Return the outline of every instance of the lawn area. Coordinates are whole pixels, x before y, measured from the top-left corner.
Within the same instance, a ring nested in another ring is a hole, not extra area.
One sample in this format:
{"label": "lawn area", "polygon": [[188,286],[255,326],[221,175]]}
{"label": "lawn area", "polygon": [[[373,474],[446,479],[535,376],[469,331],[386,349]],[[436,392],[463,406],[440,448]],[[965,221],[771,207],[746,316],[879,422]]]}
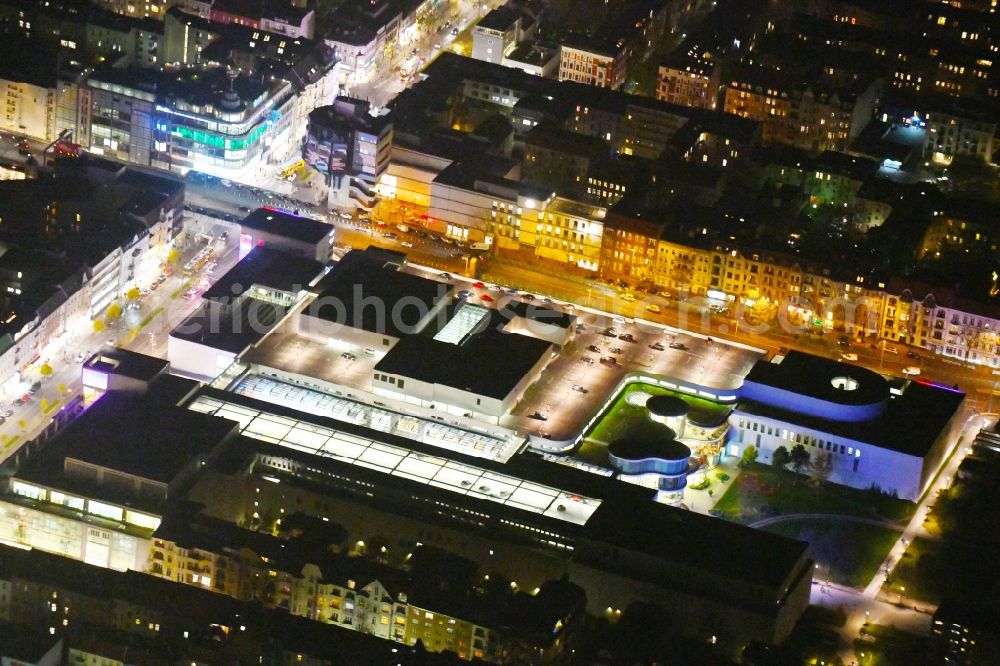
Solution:
{"label": "lawn area", "polygon": [[871,624],[865,627],[862,638],[855,640],[854,646],[859,666],[919,666],[944,663],[941,655],[937,653],[936,647],[928,637],[905,632],[890,626]]}
{"label": "lawn area", "polygon": [[855,489],[827,482],[814,484],[805,476],[759,463],[746,467],[715,507],[722,517],[732,521],[748,524],[769,516],[805,513],[841,514],[893,521],[902,521],[911,517],[916,507],[914,503],[872,491]]}
{"label": "lawn area", "polygon": [[605,444],[627,435],[635,436],[662,428],[648,418],[648,412],[645,408],[628,403],[628,396],[641,391],[653,396],[664,395],[673,395],[681,398],[690,406],[689,420],[698,423],[718,423],[731,411],[731,407],[653,385],[642,383],[632,383],[625,388],[605,415],[585,437]]}
{"label": "lawn area", "polygon": [[956,538],[950,538],[940,541],[916,538],[909,545],[906,552],[889,576],[882,590],[891,594],[904,593],[906,597],[930,604],[938,604],[946,597],[990,597],[1000,593],[1000,585],[993,573],[993,569],[997,551],[978,543],[966,542]]}
{"label": "lawn area", "polygon": [[815,559],[820,568],[817,574],[836,583],[853,587],[862,587],[870,581],[889,550],[899,537],[900,533],[891,529],[867,524],[816,519],[779,523],[762,528],[767,531],[808,542],[810,556]]}

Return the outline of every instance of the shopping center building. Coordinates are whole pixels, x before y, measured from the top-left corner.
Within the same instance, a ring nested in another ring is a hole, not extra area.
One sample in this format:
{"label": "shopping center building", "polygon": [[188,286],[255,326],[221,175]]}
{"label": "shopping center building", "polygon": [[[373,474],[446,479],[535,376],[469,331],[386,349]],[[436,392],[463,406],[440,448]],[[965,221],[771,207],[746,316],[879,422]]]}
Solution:
{"label": "shopping center building", "polygon": [[786,356],[758,362],[748,374],[740,392],[740,402],[729,418],[731,428],[726,453],[740,457],[748,446],[757,447],[761,461],[769,463],[778,447],[792,448],[801,444],[809,453],[814,465],[823,465],[830,481],[861,489],[875,488],[908,500],[918,500],[937,471],[960,424],[959,413],[965,396],[959,391],[919,381],[887,379],[873,371],[850,364],[792,351]]}

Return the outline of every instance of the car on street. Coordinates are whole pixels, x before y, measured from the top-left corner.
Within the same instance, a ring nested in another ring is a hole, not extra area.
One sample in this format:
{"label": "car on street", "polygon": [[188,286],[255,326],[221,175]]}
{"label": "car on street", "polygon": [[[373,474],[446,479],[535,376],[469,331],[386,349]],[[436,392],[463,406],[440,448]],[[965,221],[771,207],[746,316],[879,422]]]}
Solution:
{"label": "car on street", "polygon": [[659,305],[655,304],[651,304],[646,306],[646,311],[651,312],[649,313],[657,314],[661,313],[661,309]]}
{"label": "car on street", "polygon": [[600,363],[604,365],[615,366],[619,363],[616,358],[612,356],[606,356],[600,358]]}
{"label": "car on street", "polygon": [[540,411],[536,411],[528,416],[528,417],[536,420],[545,421],[547,420],[547,416],[544,415],[539,412]]}
{"label": "car on street", "polygon": [[529,301],[535,300],[536,297],[533,294],[529,293],[525,293],[520,297],[524,300]]}
{"label": "car on street", "polygon": [[480,299],[487,302],[492,302],[494,301],[493,297],[488,294],[485,293],[480,295]]}
{"label": "car on street", "polygon": [[577,384],[573,385],[572,389],[577,392],[584,394],[585,394],[589,393],[589,389],[588,389],[581,385]]}
{"label": "car on street", "polygon": [[512,289],[507,289],[503,291],[507,296],[516,297],[518,293],[516,290]]}
{"label": "car on street", "polygon": [[909,351],[906,353],[906,357],[910,359],[918,361],[922,359],[921,358],[919,354],[913,351]]}
{"label": "car on street", "polygon": [[13,403],[14,406],[19,406],[23,405],[25,401],[20,397],[14,400]]}
{"label": "car on street", "polygon": [[414,246],[412,242],[406,241],[402,241],[401,245],[406,248],[413,248]]}
{"label": "car on street", "polygon": [[616,347],[614,347],[609,350],[611,354],[619,354],[623,353],[623,349]]}
{"label": "car on street", "polygon": [[617,337],[617,331],[612,328],[608,328],[601,332],[604,337]]}
{"label": "car on street", "polygon": [[622,300],[626,302],[634,302],[636,299],[635,295],[629,292],[625,292],[619,295],[619,297]]}
{"label": "car on street", "polygon": [[85,351],[80,351],[75,358],[75,363],[79,364],[86,360],[88,353]]}
{"label": "car on street", "polygon": [[620,335],[619,334],[618,339],[626,342],[635,343],[636,341],[635,337],[629,333],[624,333]]}
{"label": "car on street", "polygon": [[0,415],[0,425],[1,425],[6,422],[6,417]]}
{"label": "car on street", "polygon": [[650,343],[649,348],[658,351],[662,351],[666,349],[666,347],[661,343],[660,342],[656,342],[656,343],[651,344]]}
{"label": "car on street", "polygon": [[29,387],[28,393],[33,395],[39,391],[42,387],[41,381],[36,381]]}
{"label": "car on street", "polygon": [[841,355],[841,359],[845,361],[856,362],[858,359],[858,355],[855,353],[846,353]]}
{"label": "car on street", "polygon": [[456,293],[459,298],[468,298],[471,296],[472,292],[468,290],[462,290]]}
{"label": "car on street", "polygon": [[688,350],[685,344],[677,342],[673,342],[668,345],[670,349],[679,350]]}
{"label": "car on street", "polygon": [[117,345],[117,340],[114,338],[110,338],[106,340],[106,345],[112,347],[116,347]]}
{"label": "car on street", "polygon": [[487,288],[491,291],[500,293],[504,292],[504,288],[498,285],[491,285]]}
{"label": "car on street", "polygon": [[439,274],[439,277],[445,280],[449,280],[452,279],[452,275],[447,272],[443,272]]}
{"label": "car on street", "polygon": [[592,344],[587,347],[588,351],[596,353],[600,353],[601,350],[595,345]]}
{"label": "car on street", "polygon": [[594,361],[592,357],[581,357],[581,362],[588,364],[592,364],[595,362]]}
{"label": "car on street", "polygon": [[356,356],[353,354],[349,352],[345,352],[341,354],[341,358],[349,361],[353,361],[356,360]]}
{"label": "car on street", "polygon": [[902,371],[903,375],[914,376],[920,375],[921,371],[919,367],[914,366],[910,366],[903,369]]}
{"label": "car on street", "polygon": [[886,345],[885,344],[884,349],[885,352],[890,354],[897,355],[899,354],[899,349],[895,346],[890,345]]}
{"label": "car on street", "polygon": [[14,410],[9,407],[4,410],[3,415],[6,419],[10,417],[14,414]]}
{"label": "car on street", "polygon": [[839,346],[845,346],[845,347],[850,345],[850,339],[847,335],[842,335],[838,337],[837,342]]}
{"label": "car on street", "polygon": [[472,287],[476,289],[481,289],[485,288],[486,285],[482,282],[477,281],[472,284]]}

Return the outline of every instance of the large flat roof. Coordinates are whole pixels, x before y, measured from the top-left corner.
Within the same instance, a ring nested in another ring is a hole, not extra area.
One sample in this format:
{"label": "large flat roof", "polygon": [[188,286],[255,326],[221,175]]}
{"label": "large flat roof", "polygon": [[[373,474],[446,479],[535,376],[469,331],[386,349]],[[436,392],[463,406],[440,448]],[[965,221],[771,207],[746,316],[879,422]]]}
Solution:
{"label": "large flat roof", "polygon": [[305,290],[324,268],[321,263],[266,247],[255,247],[202,294],[202,299],[227,302],[240,295],[254,285],[285,292]]}
{"label": "large flat roof", "polygon": [[16,478],[45,486],[130,504],[134,498],[115,487],[93,482],[65,472],[66,459],[168,485],[197,456],[206,456],[235,432],[237,424],[231,421],[209,417],[178,406],[177,402],[196,386],[197,382],[167,375],[154,382],[145,394],[137,395],[108,391],[49,442],[40,454],[28,458],[16,474]]}
{"label": "large flat roof", "polygon": [[[476,457],[506,461],[524,446],[524,438],[501,437],[485,432],[463,428],[334,395],[251,373],[239,381],[231,391],[240,395],[303,412],[359,425],[373,425],[383,432],[414,441]],[[208,398],[199,398],[205,405]]]}
{"label": "large flat roof", "polygon": [[[758,361],[746,376],[746,381],[843,405],[862,405],[874,403],[889,397],[889,383],[880,375],[863,367],[792,350],[778,363],[765,360]],[[843,390],[836,387],[831,380],[836,377],[845,377],[858,382],[853,390]]]}
{"label": "large flat roof", "polygon": [[258,208],[246,216],[239,224],[244,227],[308,243],[318,243],[333,232],[333,227],[326,223],[269,208]]}
{"label": "large flat roof", "polygon": [[[735,580],[777,588],[787,581],[809,546],[802,542],[654,502],[654,491],[561,465],[524,452],[504,464],[486,460],[469,460],[450,451],[438,456],[418,444],[411,449],[393,445],[394,437],[362,427],[334,425],[323,419],[323,435],[332,438],[322,449],[276,443],[244,430],[243,437],[214,463],[224,474],[240,474],[256,456],[282,456],[310,467],[310,478],[302,478],[278,464],[263,471],[323,489],[326,476],[335,487],[345,477],[367,484],[384,484],[413,499],[449,502],[457,495],[463,495],[462,508],[489,524],[511,522],[537,533],[551,533],[553,539],[577,541],[576,557],[584,557],[578,540],[582,538],[601,545],[617,545],[695,570],[714,571]],[[623,563],[613,571],[676,588],[685,575],[668,576],[646,569],[627,570]],[[352,500],[381,504],[395,502],[379,492]],[[426,521],[421,502],[391,509],[403,513],[414,511]],[[725,593],[697,586],[697,593],[718,596]],[[773,601],[752,606],[773,613]],[[747,606],[749,601],[729,598],[727,602]],[[609,568],[608,560],[600,560],[596,566]],[[321,421],[313,418],[311,427],[317,427]]]}
{"label": "large flat roof", "polygon": [[591,538],[655,556],[664,560],[716,573],[735,580],[743,580],[771,587],[780,585],[805,554],[809,544],[779,535],[653,502],[631,503],[608,500],[595,510],[585,527],[585,533]]}
{"label": "large flat roof", "polygon": [[[501,400],[505,398],[552,347],[550,342],[515,333],[505,333],[502,329],[509,320],[501,312],[489,308],[485,319],[463,337],[457,344],[425,336],[408,336],[402,339],[375,365],[374,370],[435,384],[439,384]],[[460,315],[464,309],[478,308],[461,302],[450,320]]]}
{"label": "large flat roof", "polygon": [[423,317],[451,292],[452,285],[399,271],[395,265],[386,263],[369,253],[355,250],[347,253],[317,285],[320,292],[316,299],[304,309],[305,314],[353,328],[399,337],[417,332],[416,327]]}
{"label": "large flat roof", "polygon": [[585,523],[600,503],[598,499],[583,497],[577,493],[510,475],[489,467],[413,449],[390,443],[383,433],[373,429],[340,427],[330,421],[325,425],[265,411],[253,406],[241,405],[203,394],[188,406],[191,410],[238,421],[242,435],[310,454],[326,457],[420,483],[581,525]]}
{"label": "large flat roof", "polygon": [[204,303],[169,333],[171,337],[196,343],[235,354],[238,354],[259,341],[279,323],[287,312],[287,308],[274,303],[253,298],[244,298],[235,311],[217,315]]}
{"label": "large flat roof", "polygon": [[854,422],[833,420],[803,415],[793,411],[752,401],[740,401],[737,411],[796,424],[819,431],[915,456],[923,457],[928,453],[937,438],[960,407],[966,394],[954,390],[920,382],[911,381],[905,383],[901,395],[891,395],[883,412],[876,419]]}

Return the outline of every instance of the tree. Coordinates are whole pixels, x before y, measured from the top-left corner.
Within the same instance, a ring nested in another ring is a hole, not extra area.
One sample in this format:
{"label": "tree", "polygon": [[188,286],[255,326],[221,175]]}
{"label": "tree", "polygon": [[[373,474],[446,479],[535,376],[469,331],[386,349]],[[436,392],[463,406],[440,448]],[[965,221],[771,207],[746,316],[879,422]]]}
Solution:
{"label": "tree", "polygon": [[752,445],[746,447],[741,458],[740,466],[745,466],[756,462],[758,457],[759,453],[756,447]]}
{"label": "tree", "polygon": [[131,287],[126,293],[126,297],[130,300],[134,300],[138,299],[141,294],[140,290],[136,287]]}
{"label": "tree", "polygon": [[830,454],[824,451],[820,451],[812,461],[810,468],[811,478],[814,482],[819,483],[827,480],[832,472],[834,459]]}
{"label": "tree", "polygon": [[50,376],[53,372],[53,368],[47,363],[43,363],[38,372],[44,377]]}
{"label": "tree", "polygon": [[792,449],[790,453],[790,458],[795,470],[800,471],[809,463],[810,455],[803,444],[796,444]]}
{"label": "tree", "polygon": [[100,332],[105,329],[105,325],[103,321],[98,319],[93,321],[93,328],[95,332]]}
{"label": "tree", "polygon": [[112,320],[116,319],[121,316],[122,311],[120,306],[116,303],[111,303],[107,308],[105,313],[108,320]]}
{"label": "tree", "polygon": [[167,262],[171,263],[175,263],[180,259],[180,255],[176,248],[171,249],[167,256]]}
{"label": "tree", "polygon": [[772,465],[777,468],[783,469],[788,465],[791,460],[791,457],[787,448],[783,446],[779,446],[774,452],[772,459]]}

